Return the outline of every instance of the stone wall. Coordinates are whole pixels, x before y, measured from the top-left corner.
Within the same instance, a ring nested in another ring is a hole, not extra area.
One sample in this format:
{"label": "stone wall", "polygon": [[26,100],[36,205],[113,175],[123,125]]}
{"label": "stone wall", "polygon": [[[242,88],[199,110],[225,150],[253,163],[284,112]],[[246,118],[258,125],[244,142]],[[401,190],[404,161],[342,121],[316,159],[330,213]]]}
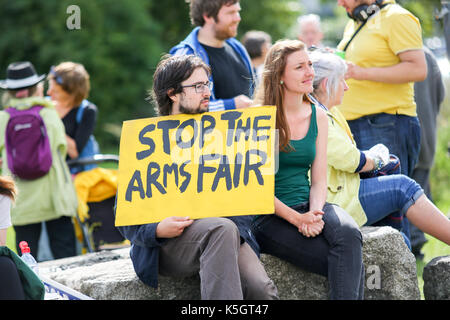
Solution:
{"label": "stone wall", "polygon": [[430,300],[450,300],[450,255],[448,256],[437,257],[433,259],[424,267],[423,274],[424,285],[423,290],[425,299]]}
{"label": "stone wall", "polygon": [[[200,299],[199,284],[198,276],[187,278],[177,279],[160,276],[158,289],[154,289],[143,284],[136,276],[129,255],[129,248],[110,251],[105,251],[69,258],[43,262],[39,264],[41,274],[95,299],[109,300],[146,299]],[[364,227],[362,231],[363,235],[363,259],[366,272],[365,299],[375,299],[379,300],[390,299],[421,299],[417,281],[415,258],[405,244],[403,238],[399,232],[389,227]],[[325,277],[303,271],[291,264],[274,257],[262,254],[261,259],[269,275],[278,287],[280,299],[327,299],[328,285]]]}

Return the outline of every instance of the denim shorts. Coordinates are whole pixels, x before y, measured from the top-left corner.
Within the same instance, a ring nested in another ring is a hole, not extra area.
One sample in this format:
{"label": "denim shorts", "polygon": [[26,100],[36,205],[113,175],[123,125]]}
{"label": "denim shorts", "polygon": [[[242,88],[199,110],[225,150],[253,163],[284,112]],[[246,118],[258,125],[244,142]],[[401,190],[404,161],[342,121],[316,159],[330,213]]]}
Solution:
{"label": "denim shorts", "polygon": [[417,200],[424,192],[420,185],[410,178],[401,174],[396,175],[391,175],[365,179],[361,179],[359,194],[359,198],[361,205],[364,210],[368,220],[365,225],[373,225],[382,220],[388,222],[383,225],[389,225],[403,232],[402,221],[405,217],[407,211]]}

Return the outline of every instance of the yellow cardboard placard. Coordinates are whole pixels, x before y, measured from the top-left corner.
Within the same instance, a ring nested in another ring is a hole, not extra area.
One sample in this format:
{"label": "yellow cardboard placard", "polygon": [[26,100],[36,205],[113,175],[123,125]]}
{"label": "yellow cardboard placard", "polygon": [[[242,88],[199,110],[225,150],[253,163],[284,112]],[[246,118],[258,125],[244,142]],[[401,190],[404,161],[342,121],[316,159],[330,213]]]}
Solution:
{"label": "yellow cardboard placard", "polygon": [[125,121],[122,128],[120,144],[116,217],[115,226],[135,225],[158,222],[169,216],[187,216],[192,219],[216,217],[274,213],[275,127],[276,109],[272,106],[264,106],[251,108],[191,115],[185,114]]}

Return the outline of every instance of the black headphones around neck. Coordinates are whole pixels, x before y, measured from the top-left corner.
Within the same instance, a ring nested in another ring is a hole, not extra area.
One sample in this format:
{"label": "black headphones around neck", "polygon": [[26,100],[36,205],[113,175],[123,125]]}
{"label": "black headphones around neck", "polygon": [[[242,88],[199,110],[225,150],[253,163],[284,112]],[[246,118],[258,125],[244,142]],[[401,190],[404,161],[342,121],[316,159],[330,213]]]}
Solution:
{"label": "black headphones around neck", "polygon": [[388,4],[382,4],[384,0],[376,0],[375,3],[369,4],[371,5],[364,4],[360,5],[353,9],[352,13],[347,13],[350,18],[356,21],[364,22],[368,20],[368,18],[387,5]]}

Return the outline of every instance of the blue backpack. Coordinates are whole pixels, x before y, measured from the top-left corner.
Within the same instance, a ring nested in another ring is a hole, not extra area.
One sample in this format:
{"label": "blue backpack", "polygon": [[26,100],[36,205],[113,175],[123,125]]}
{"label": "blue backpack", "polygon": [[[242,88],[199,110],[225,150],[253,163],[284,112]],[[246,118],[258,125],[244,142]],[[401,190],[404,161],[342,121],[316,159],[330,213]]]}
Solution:
{"label": "blue backpack", "polygon": [[[89,158],[95,155],[100,153],[99,146],[94,136],[95,135],[90,135],[88,141],[83,149],[79,155],[77,159]],[[97,167],[97,164],[89,164],[87,165],[79,165],[71,166],[70,171],[73,174],[83,171],[90,170]],[[82,119],[84,111],[89,104],[88,100],[84,99],[81,104],[77,112],[76,121],[79,125]]]}

